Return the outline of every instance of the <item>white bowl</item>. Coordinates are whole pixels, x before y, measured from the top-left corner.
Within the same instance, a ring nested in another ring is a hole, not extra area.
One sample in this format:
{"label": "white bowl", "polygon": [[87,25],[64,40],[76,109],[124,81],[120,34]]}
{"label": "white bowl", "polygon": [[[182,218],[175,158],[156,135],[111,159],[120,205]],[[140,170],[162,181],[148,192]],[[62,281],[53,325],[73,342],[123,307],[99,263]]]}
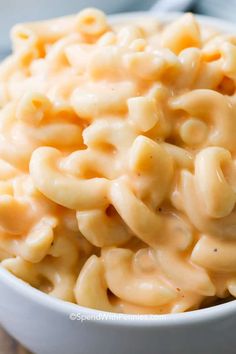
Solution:
{"label": "white bowl", "polygon": [[235,334],[236,318],[236,301],[231,302],[205,309],[179,314],[146,316],[142,315],[118,315],[90,309],[52,298],[27,285],[0,267],[0,321],[5,329],[14,337],[33,352],[39,354],[146,354],[235,354],[236,338]]}
{"label": "white bowl", "polygon": [[[33,288],[15,277],[0,266],[0,324],[14,337],[33,352],[39,354],[142,354],[146,353],[153,354],[235,354],[236,340],[235,330],[236,326],[236,301],[231,302],[205,309],[180,314],[158,315],[119,315],[90,309],[55,299]],[[208,23],[226,32],[235,32],[235,26],[219,20],[198,16],[200,23]],[[149,14],[148,16],[155,16],[163,22],[176,18],[177,14],[163,14],[153,15]],[[117,21],[137,16],[137,14],[112,16],[111,21]],[[141,16],[147,16],[143,12]]]}

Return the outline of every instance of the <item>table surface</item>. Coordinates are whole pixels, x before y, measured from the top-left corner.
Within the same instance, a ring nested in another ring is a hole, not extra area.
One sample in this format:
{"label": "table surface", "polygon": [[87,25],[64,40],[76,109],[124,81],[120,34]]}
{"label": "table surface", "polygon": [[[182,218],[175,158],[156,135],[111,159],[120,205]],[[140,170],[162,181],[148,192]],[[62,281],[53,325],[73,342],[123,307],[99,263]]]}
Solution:
{"label": "table surface", "polygon": [[13,339],[1,328],[0,329],[0,354],[30,354],[29,351],[28,351],[25,349],[18,343]]}

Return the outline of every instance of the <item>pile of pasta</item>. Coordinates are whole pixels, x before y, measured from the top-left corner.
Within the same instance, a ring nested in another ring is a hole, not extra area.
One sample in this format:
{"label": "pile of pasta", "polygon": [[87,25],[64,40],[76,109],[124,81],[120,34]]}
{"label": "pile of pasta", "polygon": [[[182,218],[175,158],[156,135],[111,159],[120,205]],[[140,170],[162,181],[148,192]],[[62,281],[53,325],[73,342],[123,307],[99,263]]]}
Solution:
{"label": "pile of pasta", "polygon": [[13,52],[0,66],[0,255],[1,265],[27,283],[55,297],[87,307],[111,312],[159,314],[181,312],[198,308],[222,298],[236,295],[236,97],[235,93],[236,71],[236,37],[199,25],[193,15],[186,14],[171,23],[164,25],[151,18],[136,18],[110,25],[102,11],[94,9],[85,9],[77,15],[43,22],[17,25],[12,30]]}

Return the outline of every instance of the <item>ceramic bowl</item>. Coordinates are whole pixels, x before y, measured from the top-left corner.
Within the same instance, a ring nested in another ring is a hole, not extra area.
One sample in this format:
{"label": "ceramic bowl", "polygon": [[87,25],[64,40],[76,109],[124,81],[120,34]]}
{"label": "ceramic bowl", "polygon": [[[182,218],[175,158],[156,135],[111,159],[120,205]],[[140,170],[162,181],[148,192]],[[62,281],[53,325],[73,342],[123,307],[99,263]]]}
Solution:
{"label": "ceramic bowl", "polygon": [[[0,266],[0,324],[15,338],[34,353],[41,354],[147,354],[235,354],[236,350],[236,300],[212,307],[180,314],[156,315],[135,315],[115,314],[89,309],[53,298],[35,289],[18,279]],[[112,22],[122,21],[131,17],[144,16],[154,16],[163,22],[167,22],[179,16],[178,14],[159,14],[138,13],[132,14],[110,16]],[[226,32],[235,32],[234,25],[218,20],[206,17],[198,16],[199,21],[204,24],[209,24]]]}

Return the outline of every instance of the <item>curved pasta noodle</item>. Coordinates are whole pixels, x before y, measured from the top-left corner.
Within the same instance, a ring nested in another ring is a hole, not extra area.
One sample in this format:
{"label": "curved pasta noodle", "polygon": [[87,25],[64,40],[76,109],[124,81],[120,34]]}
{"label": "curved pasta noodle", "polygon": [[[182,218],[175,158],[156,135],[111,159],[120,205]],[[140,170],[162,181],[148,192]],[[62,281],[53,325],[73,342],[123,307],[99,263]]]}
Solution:
{"label": "curved pasta noodle", "polygon": [[137,91],[135,84],[130,81],[125,81],[114,84],[112,83],[104,85],[99,84],[99,86],[95,84],[85,90],[84,88],[77,88],[73,93],[71,100],[72,107],[73,107],[80,118],[87,119],[91,119],[91,117],[95,117],[102,114],[117,113],[125,113],[127,110],[126,100],[131,97],[134,96]]}
{"label": "curved pasta noodle", "polygon": [[141,132],[145,132],[149,130],[154,127],[158,120],[159,119],[158,114],[157,106],[155,100],[147,97],[133,97],[128,100],[128,105],[130,118],[137,127],[140,128]]}
{"label": "curved pasta noodle", "polygon": [[41,145],[51,146],[56,147],[62,148],[75,147],[81,147],[82,141],[81,128],[75,124],[57,123],[49,124],[35,128],[29,127],[25,128],[24,126],[21,127],[24,132],[27,128],[27,134],[29,138]]}
{"label": "curved pasta noodle", "polygon": [[181,51],[180,55],[179,53],[179,58],[181,67],[181,71],[182,75],[179,76],[176,84],[180,87],[184,85],[191,87],[193,86],[198,76],[199,70],[201,66],[201,53],[200,49],[193,47],[189,48],[187,48]]}
{"label": "curved pasta noodle", "polygon": [[93,148],[98,148],[104,144],[110,144],[110,146],[115,148],[117,151],[122,153],[127,151],[127,150],[132,144],[134,140],[138,134],[132,126],[128,122],[121,120],[111,118],[109,121],[101,119],[95,122],[84,130],[83,134],[84,142],[87,146]]}
{"label": "curved pasta noodle", "polygon": [[[98,176],[102,176],[108,179],[114,179],[122,174],[122,170],[117,161],[115,157],[110,155],[111,154],[102,151],[98,151],[95,149],[88,148],[87,150],[76,151],[71,154],[66,158],[65,158],[61,164],[61,168],[65,171],[75,176],[82,177],[88,177],[93,174]],[[113,147],[107,146],[108,150]],[[104,140],[104,145],[105,147],[106,142]]]}
{"label": "curved pasta noodle", "polygon": [[172,144],[166,143],[161,143],[161,147],[162,145],[166,151],[172,156],[173,160],[177,166],[177,167],[182,168],[193,170],[194,159],[192,154],[188,151]]}
{"label": "curved pasta noodle", "polygon": [[222,171],[221,165],[231,164],[231,157],[229,151],[222,148],[216,147],[210,147],[203,150],[196,156],[195,163],[195,184],[198,191],[200,195],[199,195],[205,206],[207,215],[213,218],[221,218],[226,216],[230,214],[234,207],[236,199],[235,193],[233,189],[226,180]]}
{"label": "curved pasta noodle", "polygon": [[[131,171],[139,175],[139,179],[146,179],[146,184],[148,187],[145,188],[145,182],[143,181],[144,188],[139,187],[139,196],[143,199],[150,200],[154,208],[161,204],[166,197],[168,191],[169,191],[171,182],[173,177],[173,162],[171,156],[159,145],[148,138],[143,136],[138,136],[135,140],[130,150],[129,159],[129,166]],[[159,185],[163,187],[160,189],[155,187]],[[164,176],[162,171],[166,171]]]}
{"label": "curved pasta noodle", "polygon": [[187,171],[183,171],[182,176],[182,193],[184,208],[189,218],[195,227],[202,232],[212,234],[219,237],[235,238],[236,232],[235,211],[223,218],[215,219],[211,218],[205,214],[201,206],[201,202],[195,188],[194,183],[194,179],[192,175]]}
{"label": "curved pasta noodle", "polygon": [[191,255],[191,260],[196,264],[200,265],[200,266],[213,271],[228,272],[233,272],[235,269],[235,249],[236,245],[235,241],[231,240],[227,241],[213,239],[210,237],[203,235],[200,239],[196,244]]}
{"label": "curved pasta noodle", "polygon": [[[148,208],[145,204],[136,197],[125,181],[121,180],[116,181],[112,183],[110,191],[110,200],[122,218],[128,226],[133,232],[136,235],[142,240],[149,245],[153,246],[158,243],[158,234],[160,231],[162,225],[162,221],[160,216],[153,211]],[[153,227],[151,230],[148,226],[152,223]]]}
{"label": "curved pasta noodle", "polygon": [[169,286],[156,277],[152,278],[148,277],[138,278],[132,269],[132,252],[124,249],[112,249],[104,252],[103,259],[104,257],[105,277],[109,288],[117,296],[129,302],[139,305],[144,303],[148,306],[156,306],[164,304],[175,298],[176,294]]}
{"label": "curved pasta noodle", "polygon": [[108,201],[107,195],[108,189],[108,183],[106,179],[98,178],[88,180],[78,179],[63,175],[55,165],[61,157],[61,155],[59,151],[53,148],[42,147],[33,152],[30,164],[30,172],[37,188],[50,199],[59,204],[72,209],[87,209],[107,205]]}
{"label": "curved pasta noodle", "polygon": [[97,9],[93,8],[87,8],[89,9],[82,10],[78,15],[76,19],[76,27],[82,34],[87,35],[97,36],[103,34],[108,28],[106,17],[103,12]]}
{"label": "curved pasta noodle", "polygon": [[188,113],[206,121],[210,121],[214,124],[212,134],[209,135],[209,143],[212,145],[219,145],[226,148],[235,148],[235,117],[234,113],[233,108],[228,98],[214,91],[210,90],[199,89],[186,93],[179,97],[173,99],[170,104],[175,109],[180,109],[184,110]]}
{"label": "curved pasta noodle", "polygon": [[[29,226],[31,226],[33,221],[33,216],[28,203],[9,195],[0,195],[0,225],[8,232],[19,235],[25,232]],[[14,215],[10,214],[12,209],[14,209]]]}
{"label": "curved pasta noodle", "polygon": [[12,239],[12,234],[0,234],[1,244],[5,251],[9,252],[11,254],[22,257],[25,260],[34,263],[38,263],[47,255],[54,240],[54,234],[53,230],[57,225],[57,220],[54,218],[45,217],[40,220],[37,224],[33,226],[29,233],[23,238],[18,236],[16,239]]}
{"label": "curved pasta noodle", "polygon": [[50,102],[46,96],[39,93],[35,93],[29,92],[25,94],[24,94],[22,98],[20,100],[17,106],[16,111],[16,118],[23,121],[30,123],[37,124],[45,118],[46,114],[48,114],[51,107],[51,106]]}
{"label": "curved pasta noodle", "polygon": [[[76,269],[78,266],[78,260],[79,258],[75,240],[69,236],[66,232],[61,230],[62,232],[57,231],[57,235],[54,240],[54,242],[47,257],[45,257],[40,263],[32,263],[20,257],[6,259],[1,263],[4,267],[23,280],[38,288],[41,288],[51,295],[67,301],[74,301],[74,295],[73,290],[76,280]],[[46,281],[47,286],[44,290],[45,282]]]}
{"label": "curved pasta noodle", "polygon": [[193,266],[189,264],[180,257],[182,256],[160,249],[162,250],[158,250],[158,257],[161,267],[170,280],[171,279],[176,282],[180,288],[188,291],[192,291],[197,294],[204,296],[215,296],[215,289],[206,271]]}
{"label": "curved pasta noodle", "polygon": [[[102,261],[93,254],[87,261],[83,268],[77,281],[75,289],[75,294],[77,302],[82,306],[90,307],[91,308],[114,312],[114,308],[110,303],[107,294],[107,287],[104,275],[104,269]],[[93,283],[93,287],[91,287],[91,283]]]}
{"label": "curved pasta noodle", "polygon": [[190,47],[200,47],[201,43],[200,33],[198,25],[194,18],[192,14],[187,14],[182,17],[174,22],[164,30],[164,32],[162,35],[162,45],[165,47],[170,48],[173,52],[178,53],[184,49]]}
{"label": "curved pasta noodle", "polygon": [[132,236],[132,234],[123,222],[117,215],[111,216],[107,215],[105,210],[98,209],[100,210],[93,210],[87,211],[77,212],[77,217],[79,228],[82,234],[94,245],[98,247],[117,246],[121,245],[127,242]]}

